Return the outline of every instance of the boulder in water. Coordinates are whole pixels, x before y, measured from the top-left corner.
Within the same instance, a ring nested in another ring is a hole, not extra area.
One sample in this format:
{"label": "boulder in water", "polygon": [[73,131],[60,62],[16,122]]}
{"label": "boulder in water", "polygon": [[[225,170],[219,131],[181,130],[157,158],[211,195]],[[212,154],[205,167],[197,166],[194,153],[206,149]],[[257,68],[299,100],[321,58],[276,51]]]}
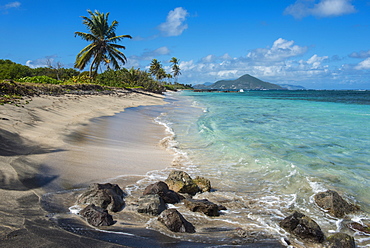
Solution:
{"label": "boulder in water", "polygon": [[102,208],[113,212],[117,212],[122,210],[125,204],[123,199],[124,193],[120,187],[116,184],[109,184],[111,183],[101,184],[95,183],[90,185],[89,189],[78,197],[77,202],[79,204],[93,204]]}
{"label": "boulder in water", "polygon": [[152,215],[157,216],[163,211],[167,208],[165,203],[163,199],[158,195],[154,194],[156,195],[145,195],[140,197],[139,200],[139,206],[137,211],[140,213],[144,213]]}
{"label": "boulder in water", "polygon": [[186,172],[182,171],[177,171],[175,170],[170,173],[168,177],[165,181],[170,189],[176,192],[181,193],[187,193],[191,195],[195,195],[198,192],[200,192],[200,190],[196,183],[193,180]]}
{"label": "boulder in water", "polygon": [[158,182],[147,186],[144,191],[143,194],[144,195],[158,194],[163,199],[165,203],[169,203],[174,204],[180,202],[180,201],[185,198],[183,197],[174,191],[169,189],[168,185],[164,182],[162,181],[160,181]]}
{"label": "boulder in water", "polygon": [[210,192],[211,188],[211,184],[210,180],[203,177],[198,176],[194,179],[193,180],[195,183],[199,188],[201,192]]}
{"label": "boulder in water", "polygon": [[218,216],[220,215],[219,210],[219,206],[216,204],[207,200],[208,199],[203,199],[199,200],[195,199],[185,199],[184,202],[185,206],[190,210],[194,212],[201,212],[209,216]]}
{"label": "boulder in water", "polygon": [[166,210],[165,210],[159,215],[158,220],[165,225],[168,229],[172,231],[172,232],[193,233],[195,232],[195,227],[189,222],[175,209],[168,209]]}
{"label": "boulder in water", "polygon": [[108,211],[100,207],[93,205],[95,204],[90,204],[92,205],[89,205],[79,212],[79,216],[80,215],[86,219],[88,223],[94,226],[109,226],[114,224],[113,218],[112,217],[108,212]]}
{"label": "boulder in water", "polygon": [[314,242],[321,243],[323,242],[325,238],[324,234],[319,226],[315,221],[301,213],[297,212],[294,212],[293,214],[287,217],[279,223],[282,228],[283,228],[290,233],[303,240],[313,241]]}
{"label": "boulder in water", "polygon": [[343,233],[335,233],[327,238],[326,245],[325,247],[328,248],[354,248],[356,247],[354,238],[351,236],[347,234]]}
{"label": "boulder in water", "polygon": [[331,215],[338,218],[342,218],[347,214],[355,211],[358,210],[358,207],[345,201],[336,191],[328,190],[329,191],[319,193],[314,196],[315,201],[318,206],[323,209],[327,211]]}

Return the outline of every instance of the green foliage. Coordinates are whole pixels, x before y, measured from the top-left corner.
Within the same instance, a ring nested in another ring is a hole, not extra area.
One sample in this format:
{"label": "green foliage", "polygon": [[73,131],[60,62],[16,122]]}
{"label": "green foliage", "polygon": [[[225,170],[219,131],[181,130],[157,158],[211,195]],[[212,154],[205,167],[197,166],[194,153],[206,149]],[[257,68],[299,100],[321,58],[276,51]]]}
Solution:
{"label": "green foliage", "polygon": [[63,82],[47,76],[35,76],[33,77],[24,77],[17,80],[20,82],[27,82],[34,83],[51,84],[60,84]]}
{"label": "green foliage", "polygon": [[12,80],[17,79],[21,77],[32,76],[32,69],[27,66],[15,63],[9,60],[4,60],[0,59],[0,79],[10,79]]}
{"label": "green foliage", "polygon": [[190,85],[175,83],[175,84],[168,85],[164,85],[167,90],[171,90],[174,91],[184,89],[192,89],[194,88]]}
{"label": "green foliage", "polygon": [[74,76],[64,82],[64,84],[88,84],[92,83],[92,78],[86,74],[81,74],[77,76]]}
{"label": "green foliage", "polygon": [[96,81],[100,84],[112,87],[136,88],[142,88],[148,91],[161,93],[166,89],[158,82],[154,80],[148,72],[133,68],[129,69],[124,68],[116,71],[112,70],[108,70],[101,74],[97,75]]}

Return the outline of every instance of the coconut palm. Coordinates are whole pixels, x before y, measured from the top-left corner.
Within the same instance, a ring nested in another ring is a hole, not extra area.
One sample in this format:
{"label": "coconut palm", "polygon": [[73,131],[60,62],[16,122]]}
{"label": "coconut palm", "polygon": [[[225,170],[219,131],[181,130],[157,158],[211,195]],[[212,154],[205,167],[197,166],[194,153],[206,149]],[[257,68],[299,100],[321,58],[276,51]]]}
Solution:
{"label": "coconut palm", "polygon": [[83,20],[83,24],[85,24],[90,32],[89,33],[75,32],[75,36],[79,36],[83,39],[92,43],[81,50],[76,57],[75,68],[83,70],[92,59],[90,66],[90,76],[93,76],[93,72],[95,75],[102,61],[109,69],[111,64],[115,70],[120,68],[119,61],[123,64],[125,64],[127,60],[124,54],[118,49],[125,49],[125,46],[115,44],[125,38],[133,38],[129,35],[121,35],[117,36],[115,32],[118,23],[115,19],[109,26],[108,19],[109,13],[104,14],[96,10],[93,12],[88,10],[90,17],[82,16]]}
{"label": "coconut palm", "polygon": [[179,60],[175,57],[173,57],[170,61],[171,64],[172,62],[172,72],[175,79],[175,84],[177,81],[177,79],[180,74],[181,76],[180,67],[178,66]]}
{"label": "coconut palm", "polygon": [[156,77],[157,80],[160,80],[162,78],[163,70],[161,63],[156,59],[153,59],[151,62],[149,69],[150,74],[151,74]]}

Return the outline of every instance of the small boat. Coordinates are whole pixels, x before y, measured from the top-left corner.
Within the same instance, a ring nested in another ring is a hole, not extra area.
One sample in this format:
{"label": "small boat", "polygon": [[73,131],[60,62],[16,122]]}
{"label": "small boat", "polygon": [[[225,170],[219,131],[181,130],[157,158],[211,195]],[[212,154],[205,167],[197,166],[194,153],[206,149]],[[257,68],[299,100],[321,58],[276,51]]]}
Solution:
{"label": "small boat", "polygon": [[242,89],[240,89],[239,92],[241,92],[241,93],[245,91]]}

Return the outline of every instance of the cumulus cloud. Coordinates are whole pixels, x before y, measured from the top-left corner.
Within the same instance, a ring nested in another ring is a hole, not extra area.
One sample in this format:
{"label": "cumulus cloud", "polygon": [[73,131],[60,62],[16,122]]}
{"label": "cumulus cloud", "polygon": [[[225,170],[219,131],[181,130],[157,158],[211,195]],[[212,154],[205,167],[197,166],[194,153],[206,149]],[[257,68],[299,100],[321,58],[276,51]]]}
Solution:
{"label": "cumulus cloud", "polygon": [[248,53],[247,57],[252,59],[256,61],[280,61],[290,57],[294,57],[303,54],[307,51],[308,47],[302,47],[295,45],[294,46],[294,41],[290,41],[280,38],[274,42],[272,47],[270,48],[259,48],[252,51]]}
{"label": "cumulus cloud", "polygon": [[296,59],[302,56],[307,52],[308,47],[296,45],[294,41],[289,41],[282,38],[275,40],[270,48],[258,48],[251,51],[245,56],[239,57],[232,57],[228,54],[218,56],[211,54],[200,59],[197,62],[193,60],[189,61],[181,61],[180,66],[183,73],[181,79],[183,82],[195,84],[207,82],[214,82],[223,79],[230,79],[239,77],[247,73],[267,81],[272,78],[276,83],[283,82],[294,82],[307,79],[308,80],[318,76],[327,77],[332,74],[327,63],[330,61],[328,56],[320,56],[316,54],[311,56],[306,59]]}
{"label": "cumulus cloud", "polygon": [[354,68],[357,70],[365,70],[370,69],[370,58],[368,58],[366,59],[361,62],[356,66]]}
{"label": "cumulus cloud", "polygon": [[187,10],[181,7],[179,7],[172,10],[168,13],[168,15],[166,21],[158,26],[159,30],[161,31],[163,35],[168,36],[178,36],[182,34],[184,30],[188,29],[188,25],[184,23],[188,14]]}
{"label": "cumulus cloud", "polygon": [[125,63],[125,67],[139,67],[140,65],[140,61],[148,61],[159,56],[165,55],[169,55],[171,52],[169,48],[165,46],[152,50],[150,50],[144,51],[141,55],[137,56],[130,56],[128,59],[126,65]]}
{"label": "cumulus cloud", "polygon": [[318,17],[328,17],[339,16],[349,14],[356,12],[355,7],[351,3],[352,0],[321,0],[318,2],[314,0],[297,0],[295,3],[289,6],[285,9],[284,14],[291,15],[296,18],[299,19],[312,15]]}
{"label": "cumulus cloud", "polygon": [[368,51],[366,51],[354,52],[349,55],[349,57],[354,58],[369,58],[370,56],[370,50]]}

